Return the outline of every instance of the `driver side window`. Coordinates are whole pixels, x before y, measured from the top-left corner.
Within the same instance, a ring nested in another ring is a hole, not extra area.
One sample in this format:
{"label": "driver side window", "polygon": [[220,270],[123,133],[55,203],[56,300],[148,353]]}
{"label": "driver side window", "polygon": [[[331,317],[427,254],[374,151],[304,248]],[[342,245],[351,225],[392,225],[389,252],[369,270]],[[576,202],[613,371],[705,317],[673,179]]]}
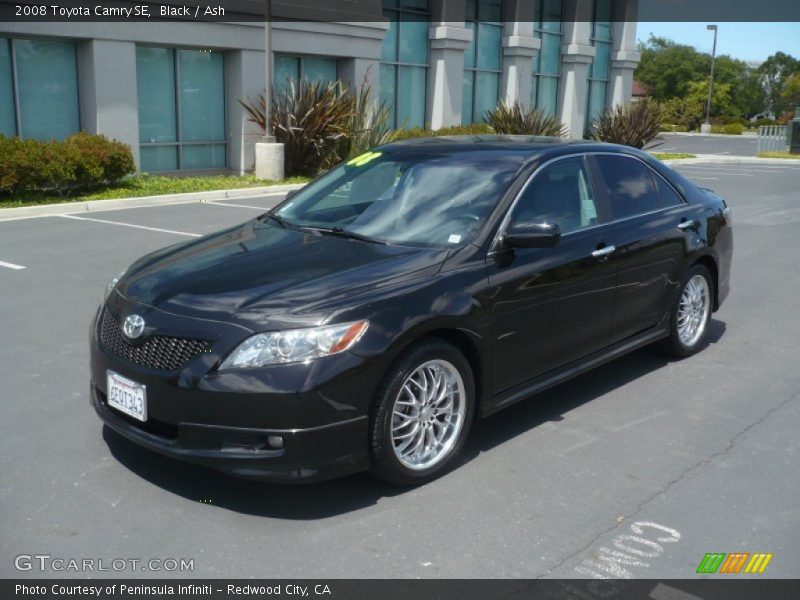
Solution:
{"label": "driver side window", "polygon": [[582,157],[572,157],[557,161],[547,166],[535,176],[522,193],[511,217],[511,224],[530,223],[556,223],[564,234],[598,224],[598,214],[588,172]]}

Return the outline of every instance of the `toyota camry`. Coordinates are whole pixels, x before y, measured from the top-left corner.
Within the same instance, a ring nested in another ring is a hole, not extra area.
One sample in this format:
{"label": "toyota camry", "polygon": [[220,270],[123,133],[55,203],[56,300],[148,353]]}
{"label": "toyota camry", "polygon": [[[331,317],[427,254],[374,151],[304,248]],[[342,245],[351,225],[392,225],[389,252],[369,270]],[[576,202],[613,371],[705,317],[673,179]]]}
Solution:
{"label": "toyota camry", "polygon": [[728,295],[732,249],[731,213],[723,199],[694,184],[642,151],[608,144],[523,137],[479,136],[408,140],[384,145],[330,170],[264,214],[243,224],[144,256],[111,281],[91,329],[91,400],[101,419],[119,434],[153,451],[243,477],[284,482],[313,481],[365,470],[395,484],[416,484],[430,480],[455,465],[474,421],[631,351],[656,342],[674,357],[689,357],[706,345],[711,316]]}

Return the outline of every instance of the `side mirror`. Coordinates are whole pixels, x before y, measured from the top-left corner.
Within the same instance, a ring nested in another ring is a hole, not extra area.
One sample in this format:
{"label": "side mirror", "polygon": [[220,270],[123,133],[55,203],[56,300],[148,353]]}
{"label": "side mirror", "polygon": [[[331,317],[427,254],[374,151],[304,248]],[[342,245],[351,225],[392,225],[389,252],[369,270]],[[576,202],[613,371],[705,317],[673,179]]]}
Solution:
{"label": "side mirror", "polygon": [[543,223],[519,223],[508,228],[503,236],[503,240],[509,247],[528,248],[546,248],[555,246],[559,242],[561,235],[561,231],[557,224]]}

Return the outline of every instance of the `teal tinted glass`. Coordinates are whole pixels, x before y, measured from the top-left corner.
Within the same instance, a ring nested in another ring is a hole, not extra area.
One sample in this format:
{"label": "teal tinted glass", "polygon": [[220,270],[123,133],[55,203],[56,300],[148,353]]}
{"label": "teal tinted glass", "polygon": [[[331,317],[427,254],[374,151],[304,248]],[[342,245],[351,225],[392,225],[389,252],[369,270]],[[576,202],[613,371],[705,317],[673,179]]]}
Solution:
{"label": "teal tinted glass", "polygon": [[488,23],[478,23],[477,58],[477,69],[500,70],[501,66],[502,38],[502,26]]}
{"label": "teal tinted glass", "polygon": [[[178,50],[178,57],[180,84],[180,120],[181,141],[200,141],[225,140],[225,108],[223,66],[223,55],[218,52],[212,52],[192,50]],[[190,168],[184,164],[184,168]]]}
{"label": "teal tinted glass", "polygon": [[421,20],[410,20],[405,14],[401,17],[399,35],[399,62],[427,65],[428,45],[428,22]]}
{"label": "teal tinted glass", "polygon": [[561,32],[562,4],[561,0],[543,0],[537,9],[541,14],[537,15],[537,19],[541,22],[541,29],[550,32]]}
{"label": "teal tinted glass", "polygon": [[13,86],[11,60],[10,43],[8,39],[0,38],[0,134],[8,136],[12,136],[16,134],[16,118],[14,106]]}
{"label": "teal tinted glass", "polygon": [[337,80],[337,64],[335,59],[303,57],[302,62],[302,73],[304,81],[311,82],[317,82],[326,84]]}
{"label": "teal tinted glass", "polygon": [[291,56],[276,56],[274,59],[274,73],[273,78],[275,89],[275,93],[279,96],[286,94],[289,91],[292,81],[296,87],[299,76],[299,58]]}
{"label": "teal tinted glass", "polygon": [[607,83],[602,81],[590,81],[589,90],[589,105],[588,107],[589,123],[595,120],[601,115],[605,108],[607,88]]}
{"label": "teal tinted glass", "polygon": [[401,0],[400,3],[401,7],[414,10],[427,11],[428,7],[428,0]]}
{"label": "teal tinted glass", "polygon": [[395,128],[399,125],[396,119],[395,92],[396,84],[396,68],[394,65],[380,64],[380,102],[385,103],[389,110],[390,114],[390,122]]}
{"label": "teal tinted glass", "polygon": [[399,92],[397,96],[397,124],[407,128],[418,127],[423,127],[425,123],[426,79],[426,69],[422,67],[416,67],[400,66],[398,80]]}
{"label": "teal tinted glass", "polygon": [[[177,127],[175,93],[175,78],[173,50],[164,48],[137,47],[137,93],[140,143],[168,142],[177,140]],[[142,161],[144,170],[144,157]]]}
{"label": "teal tinted glass", "polygon": [[466,48],[464,56],[464,67],[467,69],[474,68],[476,63],[475,57],[476,55],[476,24],[473,22],[467,22],[464,27],[472,32],[471,40]]}
{"label": "teal tinted glass", "polygon": [[596,53],[592,65],[592,79],[598,79],[607,80],[609,77],[610,57],[611,45],[607,43],[597,42],[595,46]]}
{"label": "teal tinted glass", "polygon": [[476,73],[473,115],[473,122],[481,122],[485,120],[486,112],[495,108],[497,104],[499,83],[499,74],[490,72],[477,71]]}
{"label": "teal tinted glass", "polygon": [[594,13],[594,35],[595,39],[607,41],[611,41],[611,19],[612,13],[611,0],[595,0]]}
{"label": "teal tinted glass", "polygon": [[178,170],[178,158],[177,160],[178,150],[176,145],[169,146],[150,146],[140,147],[140,162],[141,170],[146,172],[151,171]]}
{"label": "teal tinted glass", "polygon": [[384,11],[383,16],[388,19],[389,28],[386,33],[382,42],[381,53],[381,61],[386,62],[397,62],[397,56],[398,13],[391,11]]}
{"label": "teal tinted glass", "polygon": [[538,99],[537,106],[543,110],[548,114],[555,114],[557,109],[558,87],[558,78],[552,77],[540,76],[538,84]]}
{"label": "teal tinted glass", "polygon": [[14,42],[21,126],[20,137],[39,139],[62,139],[79,131],[78,93],[75,48],[74,43],[39,40],[18,40]]}
{"label": "teal tinted glass", "polygon": [[473,97],[474,71],[464,71],[462,81],[462,124],[469,124],[473,123],[472,115],[473,117]]}
{"label": "teal tinted glass", "polygon": [[561,36],[549,34],[544,34],[542,37],[539,62],[539,72],[546,74],[559,74],[560,68]]}
{"label": "teal tinted glass", "polygon": [[502,15],[502,0],[479,0],[478,5],[478,19],[482,21],[493,21],[497,22],[501,21]]}
{"label": "teal tinted glass", "polygon": [[465,20],[478,20],[478,0],[465,0]]}
{"label": "teal tinted glass", "polygon": [[183,146],[182,153],[183,169],[224,168],[226,165],[226,149],[224,144],[205,144],[199,145],[191,144]]}

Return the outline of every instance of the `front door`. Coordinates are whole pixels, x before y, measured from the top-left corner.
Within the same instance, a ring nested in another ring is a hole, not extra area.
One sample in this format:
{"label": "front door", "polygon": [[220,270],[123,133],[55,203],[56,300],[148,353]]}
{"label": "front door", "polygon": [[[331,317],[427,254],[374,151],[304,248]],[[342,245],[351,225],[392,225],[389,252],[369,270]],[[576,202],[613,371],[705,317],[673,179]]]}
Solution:
{"label": "front door", "polygon": [[523,191],[512,211],[509,223],[556,223],[563,232],[559,243],[550,248],[497,249],[487,258],[494,329],[493,375],[494,393],[500,393],[598,350],[608,344],[613,307],[616,264],[613,249],[615,241],[604,222],[603,208],[596,202],[584,156],[573,157],[555,160],[538,172]]}

